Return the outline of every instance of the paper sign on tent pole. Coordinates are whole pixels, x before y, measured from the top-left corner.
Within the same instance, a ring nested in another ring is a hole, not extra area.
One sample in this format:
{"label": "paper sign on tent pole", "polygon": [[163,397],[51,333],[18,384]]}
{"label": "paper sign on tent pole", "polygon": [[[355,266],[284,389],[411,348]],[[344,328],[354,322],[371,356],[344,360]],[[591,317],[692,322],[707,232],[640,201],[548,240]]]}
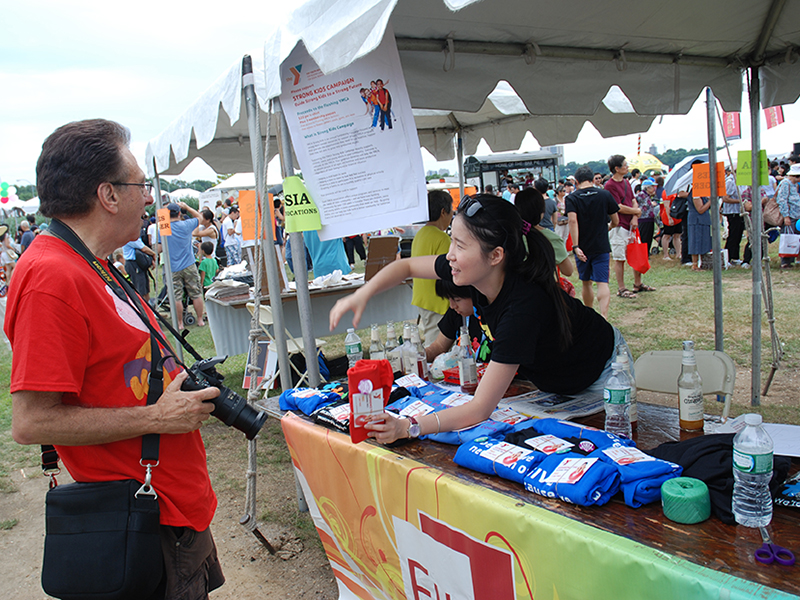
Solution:
{"label": "paper sign on tent pole", "polygon": [[157,221],[159,234],[162,236],[171,236],[171,227],[170,212],[168,208],[160,208],[162,209],[157,209],[156,214]]}
{"label": "paper sign on tent pole", "polygon": [[[737,168],[736,181],[737,185],[752,186],[752,169],[751,164],[752,158],[752,154],[751,150],[739,150],[737,160]],[[759,185],[769,185],[768,170],[768,159],[766,150],[759,150]]]}
{"label": "paper sign on tent pole", "polygon": [[[427,220],[427,194],[419,140],[394,35],[389,26],[378,48],[344,68],[325,75],[300,43],[281,65],[283,88],[280,100],[304,181],[319,210],[322,224],[319,236],[322,241]],[[287,232],[290,207],[286,200]]]}
{"label": "paper sign on tent pole", "polygon": [[[693,188],[692,193],[693,197],[707,197],[711,195],[710,182],[710,166],[707,162],[702,164],[696,164],[692,166],[693,173],[692,184]],[[725,181],[724,166],[722,162],[716,163],[717,195],[725,194]]]}
{"label": "paper sign on tent pole", "polygon": [[301,179],[296,176],[289,176],[283,182],[285,210],[285,226],[288,233],[320,230],[322,226],[319,210],[311,195]]}

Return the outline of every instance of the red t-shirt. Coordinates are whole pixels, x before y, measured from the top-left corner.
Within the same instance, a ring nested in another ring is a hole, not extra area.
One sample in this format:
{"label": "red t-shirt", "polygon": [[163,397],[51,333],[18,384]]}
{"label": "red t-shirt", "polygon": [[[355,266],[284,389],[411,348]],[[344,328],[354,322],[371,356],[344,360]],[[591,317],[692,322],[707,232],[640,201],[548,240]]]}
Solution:
{"label": "red t-shirt", "polygon": [[[118,298],[86,261],[61,240],[47,235],[39,236],[19,260],[8,295],[5,331],[14,348],[10,392],[22,391],[63,392],[63,403],[91,407],[116,407],[146,405],[151,348],[149,331],[130,306]],[[204,447],[199,431],[185,434],[160,436],[159,465],[153,469],[152,483],[159,496],[162,524],[202,531],[210,524],[217,502],[210,483]],[[106,481],[132,478],[143,482],[145,472],[141,465],[141,437],[106,444],[86,446],[56,446],[63,463],[76,481]],[[164,388],[179,371],[171,359],[164,366]],[[147,309],[152,323],[156,320]]]}
{"label": "red t-shirt", "polygon": [[[616,181],[612,178],[605,183],[605,189],[611,193],[618,205],[623,205],[633,207],[633,192],[631,187],[627,180]],[[627,230],[630,230],[630,223],[634,215],[618,213],[619,219],[619,226]]]}

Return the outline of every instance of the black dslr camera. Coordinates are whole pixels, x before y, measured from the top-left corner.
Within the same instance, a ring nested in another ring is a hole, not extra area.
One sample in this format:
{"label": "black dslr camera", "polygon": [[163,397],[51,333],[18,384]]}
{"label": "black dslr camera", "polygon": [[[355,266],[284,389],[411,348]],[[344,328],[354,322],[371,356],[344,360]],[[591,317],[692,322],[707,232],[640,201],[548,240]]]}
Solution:
{"label": "black dslr camera", "polygon": [[211,358],[197,361],[188,371],[188,376],[180,388],[185,391],[195,391],[214,386],[220,390],[219,396],[207,402],[213,402],[215,408],[211,415],[216,417],[228,426],[232,426],[243,432],[248,440],[252,440],[258,433],[267,419],[267,414],[250,406],[245,399],[222,384],[224,377],[217,371],[215,366],[225,361],[228,356]]}

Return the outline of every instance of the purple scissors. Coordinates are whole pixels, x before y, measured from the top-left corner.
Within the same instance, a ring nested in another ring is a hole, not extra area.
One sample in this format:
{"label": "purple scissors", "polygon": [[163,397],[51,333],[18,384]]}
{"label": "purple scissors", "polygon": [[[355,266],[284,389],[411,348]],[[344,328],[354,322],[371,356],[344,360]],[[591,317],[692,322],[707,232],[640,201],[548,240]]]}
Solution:
{"label": "purple scissors", "polygon": [[795,564],[795,555],[789,550],[773,543],[768,531],[765,527],[760,527],[761,536],[764,543],[754,554],[756,560],[765,564],[771,564],[774,562],[781,565],[788,566]]}

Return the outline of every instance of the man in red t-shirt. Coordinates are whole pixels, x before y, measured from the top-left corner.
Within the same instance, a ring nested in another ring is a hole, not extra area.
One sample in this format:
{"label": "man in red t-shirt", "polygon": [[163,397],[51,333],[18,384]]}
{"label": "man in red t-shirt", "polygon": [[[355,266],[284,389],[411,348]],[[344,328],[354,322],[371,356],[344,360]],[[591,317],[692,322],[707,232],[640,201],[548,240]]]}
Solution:
{"label": "man in red t-shirt", "polygon": [[605,189],[610,192],[619,206],[619,225],[609,230],[609,240],[611,247],[611,251],[618,288],[617,296],[624,298],[635,298],[637,292],[655,291],[655,289],[642,283],[642,274],[634,270],[634,284],[633,291],[626,289],[624,281],[624,269],[626,261],[626,249],[631,233],[638,228],[638,218],[641,212],[636,201],[633,196],[633,191],[629,183],[625,180],[625,176],[628,172],[628,163],[623,155],[613,155],[608,160],[608,166],[612,177],[605,183]]}
{"label": "man in red t-shirt", "polygon": [[[120,299],[86,260],[68,244],[47,231],[38,237],[19,261],[8,297],[5,331],[14,349],[10,389],[13,403],[12,436],[20,444],[54,444],[63,463],[76,481],[87,482],[133,479],[144,482],[145,470],[140,464],[143,434],[159,434],[159,461],[152,471],[152,485],[158,494],[165,575],[157,592],[166,597],[201,600],[224,581],[209,528],[216,506],[216,497],[211,487],[203,443],[198,430],[215,406],[208,401],[220,393],[215,387],[193,392],[180,390],[187,374],[170,359],[164,365],[164,391],[155,404],[146,405],[151,358],[150,331],[130,299]],[[137,239],[145,207],[153,202],[150,186],[129,149],[129,131],[117,123],[98,119],[64,124],[45,140],[36,168],[42,215],[59,220],[71,229],[106,270],[111,268],[106,257],[129,241]],[[140,302],[152,326],[158,325],[146,302]]]}

